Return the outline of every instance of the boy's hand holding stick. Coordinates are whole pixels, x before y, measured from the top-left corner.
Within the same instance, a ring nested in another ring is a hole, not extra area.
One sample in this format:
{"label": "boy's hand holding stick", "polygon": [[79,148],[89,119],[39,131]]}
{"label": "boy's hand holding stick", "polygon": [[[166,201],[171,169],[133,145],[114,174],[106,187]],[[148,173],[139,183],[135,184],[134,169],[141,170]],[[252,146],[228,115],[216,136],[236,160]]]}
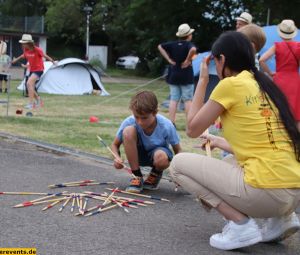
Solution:
{"label": "boy's hand holding stick", "polygon": [[111,149],[104,141],[101,137],[97,135],[98,140],[102,143],[113,156],[116,161],[123,166],[124,169],[128,171],[131,175],[132,178],[137,178],[132,172],[130,168],[123,163],[123,162],[119,160],[120,157],[114,153]]}

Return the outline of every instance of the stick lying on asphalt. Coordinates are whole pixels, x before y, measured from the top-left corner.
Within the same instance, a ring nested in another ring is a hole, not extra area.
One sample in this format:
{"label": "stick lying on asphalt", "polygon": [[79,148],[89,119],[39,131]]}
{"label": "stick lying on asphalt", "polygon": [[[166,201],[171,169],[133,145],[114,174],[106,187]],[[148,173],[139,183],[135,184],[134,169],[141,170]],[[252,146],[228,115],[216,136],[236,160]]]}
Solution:
{"label": "stick lying on asphalt", "polygon": [[82,180],[80,181],[69,182],[58,184],[52,184],[47,187],[50,188],[55,188],[63,186],[64,188],[64,185],[78,184],[82,184],[96,182],[98,181],[94,180]]}
{"label": "stick lying on asphalt", "polygon": [[[153,196],[142,194],[129,192],[117,189],[117,190],[114,191],[117,192],[131,195],[136,196],[149,198],[151,199],[163,201],[170,202],[170,200],[164,198],[156,197],[158,196]],[[108,188],[105,189],[109,190],[113,190],[114,189]]]}

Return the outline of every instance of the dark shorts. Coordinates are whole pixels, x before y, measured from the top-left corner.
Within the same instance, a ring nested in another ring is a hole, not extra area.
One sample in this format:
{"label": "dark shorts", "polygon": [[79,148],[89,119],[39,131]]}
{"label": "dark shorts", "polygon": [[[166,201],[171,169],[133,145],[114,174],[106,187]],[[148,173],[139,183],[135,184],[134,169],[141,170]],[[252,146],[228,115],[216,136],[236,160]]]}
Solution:
{"label": "dark shorts", "polygon": [[171,161],[173,157],[173,153],[172,152],[169,148],[165,147],[157,147],[154,149],[150,151],[146,151],[143,144],[142,143],[138,133],[137,134],[138,138],[138,142],[137,147],[138,151],[139,165],[142,166],[153,166],[153,160],[154,154],[157,150],[161,150],[165,152],[167,154],[169,161]]}
{"label": "dark shorts", "polygon": [[0,81],[4,81],[2,80],[7,81],[7,75],[0,74]]}
{"label": "dark shorts", "polygon": [[33,74],[35,75],[39,78],[42,76],[43,72],[44,71],[33,71],[35,72],[30,72],[29,77]]}

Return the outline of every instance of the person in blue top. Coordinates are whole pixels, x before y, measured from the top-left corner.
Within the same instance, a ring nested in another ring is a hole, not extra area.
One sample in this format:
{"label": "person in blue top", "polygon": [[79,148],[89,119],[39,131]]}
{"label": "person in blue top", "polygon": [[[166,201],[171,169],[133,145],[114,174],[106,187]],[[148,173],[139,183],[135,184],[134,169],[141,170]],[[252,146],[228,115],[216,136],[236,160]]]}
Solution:
{"label": "person in blue top", "polygon": [[[123,143],[125,153],[132,172],[136,177],[131,180],[130,184],[126,189],[128,192],[139,193],[144,189],[148,189],[153,190],[157,189],[160,180],[162,176],[163,170],[167,169],[173,156],[170,146],[171,146],[175,154],[179,153],[181,150],[179,137],[174,126],[171,121],[158,113],[158,102],[154,93],[150,91],[141,91],[132,97],[129,107],[133,114],[125,119],[121,124],[114,140],[111,146],[112,151],[118,156],[114,161],[114,166],[117,170],[123,168],[123,161],[120,154],[120,147]],[[152,167],[150,174],[144,182],[140,166],[148,166]]]}
{"label": "person in blue top", "polygon": [[194,77],[192,65],[192,59],[196,52],[196,48],[192,42],[192,33],[195,31],[187,24],[183,24],[178,27],[178,31],[175,35],[180,39],[177,41],[172,41],[163,43],[158,45],[158,49],[162,55],[170,65],[168,72],[167,81],[170,87],[170,93],[169,116],[170,120],[175,124],[176,118],[176,111],[178,103],[180,99],[184,101],[185,105],[185,112],[188,112],[191,104],[194,90]]}

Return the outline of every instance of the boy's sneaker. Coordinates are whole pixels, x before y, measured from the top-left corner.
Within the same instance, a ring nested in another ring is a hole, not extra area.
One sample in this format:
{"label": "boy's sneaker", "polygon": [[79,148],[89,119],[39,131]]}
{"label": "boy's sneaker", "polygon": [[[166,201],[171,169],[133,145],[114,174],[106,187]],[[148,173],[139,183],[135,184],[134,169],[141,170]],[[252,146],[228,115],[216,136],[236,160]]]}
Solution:
{"label": "boy's sneaker", "polygon": [[162,175],[162,173],[158,173],[151,171],[149,175],[145,181],[144,182],[144,189],[151,190],[156,190],[158,189],[158,185],[161,179]]}
{"label": "boy's sneaker", "polygon": [[286,216],[270,218],[265,221],[261,230],[263,239],[262,238],[262,242],[279,242],[287,238],[298,231],[300,228],[300,223],[298,218],[296,214],[294,213],[293,213],[287,216]]}
{"label": "boy's sneaker", "polygon": [[143,189],[143,177],[138,177],[131,179],[130,185],[126,188],[127,193],[128,192],[135,193],[140,193]]}
{"label": "boy's sneaker", "polygon": [[210,246],[223,250],[231,250],[248,246],[258,243],[262,240],[261,232],[258,226],[254,220],[250,218],[248,222],[244,224],[240,225],[237,224],[232,221],[228,221],[228,222],[223,229],[221,233],[215,234],[210,237]]}

